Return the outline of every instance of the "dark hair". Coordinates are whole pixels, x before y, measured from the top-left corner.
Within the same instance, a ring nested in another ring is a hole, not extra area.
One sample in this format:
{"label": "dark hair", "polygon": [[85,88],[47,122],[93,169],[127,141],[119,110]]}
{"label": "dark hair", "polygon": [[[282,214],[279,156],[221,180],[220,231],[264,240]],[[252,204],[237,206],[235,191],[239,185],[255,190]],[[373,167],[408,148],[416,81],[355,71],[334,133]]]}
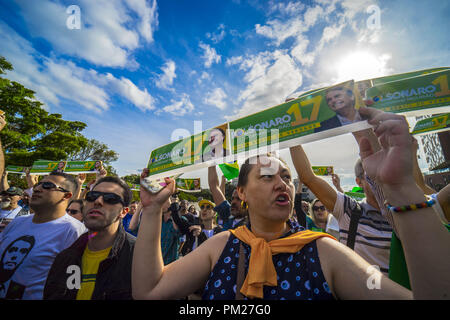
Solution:
{"label": "dark hair", "polygon": [[81,199],[74,199],[70,201],[66,209],[68,209],[71,205],[73,203],[78,203],[80,206],[80,211],[83,212],[84,204],[85,204],[85,200]]}
{"label": "dark hair", "polygon": [[66,179],[65,180],[63,183],[65,188],[73,194],[76,192],[79,186],[78,182],[74,176],[63,172],[61,172],[54,170],[48,175],[53,176],[60,176]]}
{"label": "dark hair", "polygon": [[247,158],[243,165],[241,167],[239,172],[238,181],[237,187],[242,187],[246,185],[248,181],[248,175],[253,167],[254,165],[255,164],[250,164],[250,160],[254,158],[258,158],[262,156],[272,157],[277,159],[281,161],[286,167],[288,167],[287,163],[282,159],[274,154],[270,153],[268,153],[264,155],[258,155],[253,157]]}
{"label": "dark hair", "polygon": [[98,185],[104,182],[107,182],[114,183],[122,187],[123,191],[123,199],[125,204],[125,208],[129,206],[133,196],[131,189],[125,181],[117,177],[113,176],[107,176],[102,178],[97,181],[92,189],[92,190]]}

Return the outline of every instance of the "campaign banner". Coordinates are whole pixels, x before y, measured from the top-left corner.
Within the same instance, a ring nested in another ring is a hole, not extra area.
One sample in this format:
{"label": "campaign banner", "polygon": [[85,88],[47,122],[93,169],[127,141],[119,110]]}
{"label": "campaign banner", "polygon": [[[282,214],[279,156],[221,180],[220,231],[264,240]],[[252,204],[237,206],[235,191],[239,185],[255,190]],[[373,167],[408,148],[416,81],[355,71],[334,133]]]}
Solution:
{"label": "campaign banner", "polygon": [[212,164],[216,161],[223,162],[223,159],[230,154],[227,124],[224,124],[191,136],[171,143],[152,151],[147,167],[148,167],[150,176],[159,174],[159,178],[163,176],[162,173],[170,171],[174,174],[185,172],[185,170],[176,170],[197,164],[203,164],[204,167]]}
{"label": "campaign banner", "polygon": [[58,172],[64,172],[65,167],[67,162],[65,161],[45,161],[39,160],[34,162],[30,170],[30,174],[40,175],[44,175],[49,173],[55,170]]}
{"label": "campaign banner", "polygon": [[319,140],[338,135],[361,130],[372,127],[361,116],[358,111],[366,98],[375,101],[371,107],[394,113],[406,113],[410,115],[437,113],[443,108],[445,113],[450,111],[449,68],[435,68],[355,82],[352,80],[326,88],[310,90],[293,99],[292,98],[281,104],[249,115],[203,132],[171,143],[152,151],[148,164],[150,179],[159,179],[165,176],[184,173],[210,166],[242,160],[254,155],[261,154]]}
{"label": "campaign banner", "polygon": [[413,130],[410,134],[417,135],[421,135],[431,133],[435,133],[448,130],[450,129],[450,112],[445,114],[441,114],[437,115],[427,118],[419,120],[415,125]]}
{"label": "campaign banner", "polygon": [[444,70],[423,75],[386,83],[372,87],[366,90],[366,94],[374,103],[371,107],[379,109],[386,112],[401,113],[408,113],[408,116],[418,116],[433,113],[450,112],[450,91],[449,87],[450,69]]}
{"label": "campaign banner", "polygon": [[[154,177],[149,176],[144,179],[141,179],[141,184],[144,188],[153,193],[157,193],[167,185],[164,178],[159,178],[155,179]],[[175,180],[182,174],[176,174],[178,175],[171,176],[169,177]]]}
{"label": "campaign banner", "polygon": [[102,167],[103,166],[102,161],[97,160],[93,160],[91,161],[68,161],[64,170],[64,172],[69,173],[79,174],[80,173],[94,173],[99,172]]}
{"label": "campaign banner", "polygon": [[[369,127],[366,122],[361,119],[358,110],[364,103],[353,80],[319,90],[314,90],[302,95],[298,98],[279,105],[256,113],[230,122],[231,145],[232,151],[235,155],[255,149],[263,149],[270,145],[278,145],[278,149],[286,148],[302,142],[308,142]],[[310,135],[309,139],[295,139]],[[352,124],[352,128],[344,128],[340,128]]]}
{"label": "campaign banner", "polygon": [[312,169],[315,175],[322,176],[331,176],[334,172],[333,166],[312,166]]}
{"label": "campaign banner", "polygon": [[176,186],[178,190],[186,192],[201,192],[200,178],[186,179],[188,178],[178,178],[176,179],[175,180]]}
{"label": "campaign banner", "polygon": [[6,172],[8,173],[12,173],[25,175],[29,167],[20,166],[8,165],[5,169]]}
{"label": "campaign banner", "polygon": [[394,81],[403,80],[409,78],[420,76],[436,72],[447,70],[450,68],[446,67],[440,67],[438,68],[433,68],[421,70],[410,72],[381,77],[370,79],[370,82],[371,80],[373,86],[375,86],[383,84]]}

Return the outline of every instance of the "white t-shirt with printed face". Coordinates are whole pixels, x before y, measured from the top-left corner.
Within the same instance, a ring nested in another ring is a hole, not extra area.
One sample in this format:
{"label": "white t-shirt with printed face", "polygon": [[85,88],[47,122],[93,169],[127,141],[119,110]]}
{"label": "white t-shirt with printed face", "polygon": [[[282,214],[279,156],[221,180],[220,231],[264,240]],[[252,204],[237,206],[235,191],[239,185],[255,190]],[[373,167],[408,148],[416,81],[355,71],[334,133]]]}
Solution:
{"label": "white t-shirt with printed face", "polygon": [[34,300],[43,298],[43,290],[48,273],[57,254],[68,247],[82,234],[87,231],[83,223],[72,217],[67,214],[55,220],[44,223],[37,224],[32,222],[34,215],[22,216],[18,217],[11,222],[0,235],[0,298]]}

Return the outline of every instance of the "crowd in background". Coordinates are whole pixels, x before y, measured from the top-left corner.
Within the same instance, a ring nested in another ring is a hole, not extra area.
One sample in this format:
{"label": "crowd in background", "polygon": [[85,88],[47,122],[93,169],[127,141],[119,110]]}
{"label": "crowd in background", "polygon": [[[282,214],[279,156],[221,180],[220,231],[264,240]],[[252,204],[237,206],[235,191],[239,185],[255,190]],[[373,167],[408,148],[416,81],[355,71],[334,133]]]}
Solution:
{"label": "crowd in background", "polygon": [[[240,168],[238,183],[230,198],[226,198],[224,180],[220,184],[215,165],[208,168],[208,182],[211,198],[188,201],[177,190],[173,179],[166,179],[167,186],[156,194],[141,187],[139,200],[135,201],[129,186],[121,178],[109,176],[103,167],[83,190],[86,174],[74,175],[56,171],[42,177],[26,173],[27,190],[9,185],[2,150],[0,156],[1,193],[0,226],[0,299],[206,299],[386,299],[431,298],[450,299],[450,235],[447,230],[450,217],[450,185],[437,192],[426,185],[417,163],[417,144],[409,133],[406,120],[398,115],[362,108],[360,112],[375,128],[353,133],[362,158],[355,163],[355,181],[365,194],[365,200],[358,201],[343,193],[338,176],[333,176],[334,187],[313,172],[310,162],[301,145],[290,148],[294,168],[289,168],[285,161],[271,154],[249,158]],[[317,198],[309,202],[302,198],[302,184],[306,185]],[[379,288],[368,288],[367,278],[374,274],[378,276]],[[294,170],[301,184],[295,188],[293,184]],[[0,115],[0,131],[6,124],[4,117]],[[141,178],[148,177],[148,170],[144,168]]]}

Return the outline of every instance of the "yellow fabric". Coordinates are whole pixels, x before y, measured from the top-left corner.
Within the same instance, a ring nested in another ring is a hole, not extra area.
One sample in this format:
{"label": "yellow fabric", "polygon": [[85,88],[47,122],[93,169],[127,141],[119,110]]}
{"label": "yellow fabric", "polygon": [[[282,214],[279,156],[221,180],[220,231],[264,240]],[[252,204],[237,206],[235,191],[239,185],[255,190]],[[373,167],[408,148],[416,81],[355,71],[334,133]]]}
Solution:
{"label": "yellow fabric", "polygon": [[245,225],[238,228],[230,230],[236,237],[247,244],[251,247],[251,252],[249,264],[249,269],[247,275],[240,291],[241,293],[249,298],[263,298],[263,286],[277,286],[277,274],[271,256],[279,253],[294,253],[299,251],[307,244],[321,237],[329,237],[336,240],[332,235],[320,232],[315,232],[308,230],[298,232],[287,237],[274,240],[268,242],[262,238],[257,238]]}
{"label": "yellow fabric", "polygon": [[78,290],[76,300],[90,300],[94,291],[96,281],[96,277],[100,263],[108,257],[111,247],[98,251],[92,251],[86,246],[85,250],[82,257],[82,277],[80,289]]}

